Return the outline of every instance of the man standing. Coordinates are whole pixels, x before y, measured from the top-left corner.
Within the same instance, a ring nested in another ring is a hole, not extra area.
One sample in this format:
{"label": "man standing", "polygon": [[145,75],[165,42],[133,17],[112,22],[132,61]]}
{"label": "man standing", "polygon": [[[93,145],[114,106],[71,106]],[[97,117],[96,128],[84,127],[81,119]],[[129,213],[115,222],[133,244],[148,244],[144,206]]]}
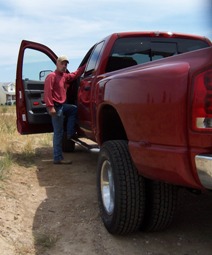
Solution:
{"label": "man standing", "polygon": [[85,65],[79,68],[73,73],[66,73],[67,67],[69,62],[67,57],[63,55],[63,56],[58,57],[56,64],[56,70],[48,75],[45,80],[44,89],[44,99],[48,112],[51,116],[53,128],[53,150],[54,164],[71,164],[71,161],[65,161],[62,154],[62,144],[63,134],[64,116],[67,117],[67,138],[70,139],[75,133],[75,128],[74,130],[76,120],[77,106],[69,104],[66,104],[66,92],[70,82],[74,80],[78,77],[81,76],[85,69]]}

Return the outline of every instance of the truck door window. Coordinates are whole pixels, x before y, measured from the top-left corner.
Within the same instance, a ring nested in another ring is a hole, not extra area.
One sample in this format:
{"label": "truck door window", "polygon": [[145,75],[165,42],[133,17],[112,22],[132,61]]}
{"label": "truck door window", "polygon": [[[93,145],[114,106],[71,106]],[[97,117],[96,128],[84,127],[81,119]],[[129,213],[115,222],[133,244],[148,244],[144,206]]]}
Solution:
{"label": "truck door window", "polygon": [[48,73],[55,70],[55,65],[51,59],[45,54],[39,51],[30,49],[27,48],[24,53],[23,69],[22,74],[22,78],[24,79],[31,80],[44,81],[45,78]]}
{"label": "truck door window", "polygon": [[99,58],[100,53],[104,43],[104,41],[100,42],[102,43],[97,44],[92,53],[91,54],[90,58],[89,58],[87,66],[86,65],[85,76],[86,76],[91,74],[95,68],[98,60]]}

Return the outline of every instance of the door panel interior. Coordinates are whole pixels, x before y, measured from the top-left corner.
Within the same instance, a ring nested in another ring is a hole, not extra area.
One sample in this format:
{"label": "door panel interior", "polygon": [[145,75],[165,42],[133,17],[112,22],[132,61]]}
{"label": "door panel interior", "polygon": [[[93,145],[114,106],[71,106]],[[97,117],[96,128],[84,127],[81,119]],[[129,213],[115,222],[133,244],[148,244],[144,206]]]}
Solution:
{"label": "door panel interior", "polygon": [[24,80],[24,90],[26,102],[26,108],[28,123],[31,124],[46,124],[51,123],[51,119],[46,109],[46,106],[43,99],[44,93],[44,82],[40,81]]}

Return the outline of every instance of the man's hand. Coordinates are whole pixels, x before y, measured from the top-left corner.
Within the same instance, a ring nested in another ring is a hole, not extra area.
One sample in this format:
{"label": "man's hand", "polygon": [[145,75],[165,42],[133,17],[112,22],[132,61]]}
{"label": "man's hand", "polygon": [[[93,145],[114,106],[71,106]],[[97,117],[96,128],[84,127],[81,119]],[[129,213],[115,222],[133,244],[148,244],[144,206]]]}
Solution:
{"label": "man's hand", "polygon": [[48,107],[48,111],[51,116],[55,116],[56,115],[56,111],[54,107],[52,106],[53,107]]}

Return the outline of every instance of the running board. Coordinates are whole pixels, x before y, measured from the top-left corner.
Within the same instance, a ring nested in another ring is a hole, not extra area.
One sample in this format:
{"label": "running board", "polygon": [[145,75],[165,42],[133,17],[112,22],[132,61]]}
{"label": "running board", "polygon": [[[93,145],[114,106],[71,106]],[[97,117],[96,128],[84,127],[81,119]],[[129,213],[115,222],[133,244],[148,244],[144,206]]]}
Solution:
{"label": "running board", "polygon": [[91,150],[98,150],[99,149],[98,145],[95,144],[91,145],[93,144],[88,144],[85,142],[84,142],[77,138],[78,139],[75,138],[70,140],[74,141],[76,144],[77,144],[85,149],[90,151]]}

